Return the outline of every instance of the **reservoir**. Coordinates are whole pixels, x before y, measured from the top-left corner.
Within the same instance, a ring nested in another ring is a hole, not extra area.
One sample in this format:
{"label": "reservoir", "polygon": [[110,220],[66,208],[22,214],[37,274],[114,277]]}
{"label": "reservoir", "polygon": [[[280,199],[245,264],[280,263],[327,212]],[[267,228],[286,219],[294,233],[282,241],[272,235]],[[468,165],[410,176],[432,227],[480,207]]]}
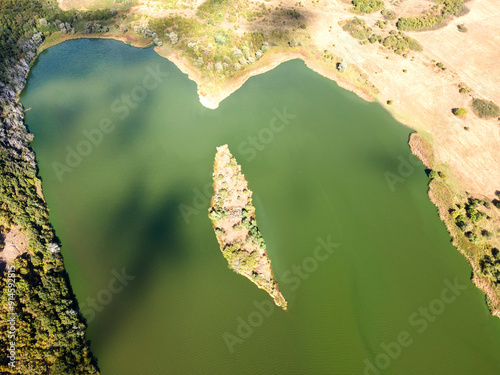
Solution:
{"label": "reservoir", "polygon": [[[489,315],[484,296],[470,281],[471,268],[450,242],[450,238],[426,194],[428,180],[422,164],[411,154],[407,143],[410,132],[377,103],[368,103],[307,68],[300,60],[290,61],[263,75],[254,77],[212,111],[199,104],[195,84],[168,61],[150,49],[140,50],[116,41],[83,39],[64,43],[43,52],[34,66],[20,100],[28,111],[25,120],[32,134],[45,195],[73,289],[89,327],[87,335],[103,375],[204,374],[395,374],[498,374],[500,367],[500,320]],[[252,189],[259,228],[266,242],[276,280],[289,305],[286,312],[273,305],[269,295],[229,269],[216,240],[207,212],[211,195],[212,170],[216,147],[227,143]]]}

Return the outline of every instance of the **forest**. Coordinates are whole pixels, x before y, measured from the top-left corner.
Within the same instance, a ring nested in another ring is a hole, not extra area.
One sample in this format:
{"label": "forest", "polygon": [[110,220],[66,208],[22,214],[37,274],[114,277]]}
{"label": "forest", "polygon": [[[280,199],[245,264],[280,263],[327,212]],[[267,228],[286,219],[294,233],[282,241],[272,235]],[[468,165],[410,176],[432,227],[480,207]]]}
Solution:
{"label": "forest", "polygon": [[[28,240],[28,251],[14,261],[12,265],[0,265],[0,368],[1,374],[98,374],[97,364],[91,353],[85,335],[86,325],[71,289],[60,252],[58,240],[50,223],[48,208],[39,191],[40,182],[33,152],[28,144],[34,139],[24,124],[24,111],[16,96],[24,86],[29,64],[36,56],[36,34],[40,43],[40,36],[52,33],[49,23],[53,25],[53,31],[58,30],[54,21],[71,22],[78,17],[84,19],[102,16],[110,12],[62,12],[53,2],[32,0],[0,0],[0,214],[0,229],[2,238],[12,228],[20,228]],[[39,22],[42,18],[48,22]]]}

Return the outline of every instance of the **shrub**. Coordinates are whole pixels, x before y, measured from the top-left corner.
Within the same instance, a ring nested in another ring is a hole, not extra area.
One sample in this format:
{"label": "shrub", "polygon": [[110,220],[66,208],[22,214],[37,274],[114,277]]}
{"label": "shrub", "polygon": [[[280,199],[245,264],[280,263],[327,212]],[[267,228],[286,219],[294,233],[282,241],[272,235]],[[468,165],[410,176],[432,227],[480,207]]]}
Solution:
{"label": "shrub", "polygon": [[463,4],[463,0],[445,0],[444,2],[444,6],[441,11],[441,15],[446,18],[450,16],[458,16],[463,15],[466,10],[466,9]]}
{"label": "shrub", "polygon": [[464,33],[468,32],[467,26],[466,28],[464,24],[461,24],[457,26],[458,30],[459,31]]}
{"label": "shrub", "polygon": [[392,100],[388,100],[387,103],[388,105],[392,105],[394,101]]}
{"label": "shrub", "polygon": [[465,230],[466,226],[467,226],[466,221],[467,220],[465,216],[463,214],[459,214],[455,219],[455,223],[459,229],[460,228],[461,230]]}
{"label": "shrub", "polygon": [[481,235],[486,238],[488,238],[486,239],[492,238],[492,233],[485,229],[484,228],[481,232]]}
{"label": "shrub", "polygon": [[454,108],[453,107],[452,112],[455,116],[463,116],[467,115],[467,110],[464,108]]}
{"label": "shrub", "polygon": [[472,232],[468,232],[467,231],[466,236],[470,242],[476,243],[478,241],[478,237],[477,234],[476,234]]}
{"label": "shrub", "polygon": [[439,12],[435,12],[439,9],[439,5],[437,5],[432,8],[433,12],[421,17],[401,17],[398,21],[396,25],[399,30],[426,30],[436,28],[444,24],[446,19],[452,16],[461,16],[466,10],[463,4],[463,0],[440,0],[439,2],[443,4],[443,6]]}
{"label": "shrub", "polygon": [[498,249],[491,249],[491,255],[483,255],[479,262],[479,265],[481,270],[481,274],[492,281],[496,284],[500,284],[500,260],[498,256]]}
{"label": "shrub", "polygon": [[347,32],[353,37],[362,40],[367,39],[370,34],[371,30],[371,29],[365,26],[364,25],[364,21],[357,18],[353,18],[355,19],[348,20],[346,24],[344,25],[343,25],[342,29]]}
{"label": "shrub", "polygon": [[384,4],[385,3],[381,0],[354,0],[352,1],[353,7],[353,12],[369,13],[373,13],[383,8]]}
{"label": "shrub", "polygon": [[381,12],[382,15],[385,19],[390,20],[394,20],[395,18],[395,17],[394,13],[386,9],[383,9]]}
{"label": "shrub", "polygon": [[486,217],[486,216],[487,215],[480,211],[478,211],[475,204],[469,204],[466,204],[466,213],[468,218],[473,222],[477,222]]}
{"label": "shrub", "polygon": [[379,37],[375,34],[372,34],[368,39],[370,43],[374,44],[375,43],[378,41],[379,41]]}
{"label": "shrub", "polygon": [[422,51],[423,49],[423,47],[414,39],[410,37],[404,37],[404,40],[407,42],[408,46],[409,49],[415,51]]}
{"label": "shrub", "polygon": [[397,21],[396,26],[399,30],[405,31],[412,30],[426,30],[434,28],[438,26],[444,22],[444,18],[441,16],[428,16],[426,17],[402,17]]}
{"label": "shrub", "polygon": [[384,47],[391,47],[395,46],[396,40],[397,39],[393,36],[389,36],[385,38],[382,43]]}
{"label": "shrub", "polygon": [[485,119],[500,116],[500,109],[495,103],[475,98],[472,103],[472,107],[475,114],[479,117]]}
{"label": "shrub", "polygon": [[291,18],[295,19],[299,19],[301,16],[301,15],[297,10],[293,9],[287,11],[287,16],[288,14]]}
{"label": "shrub", "polygon": [[352,18],[354,19],[349,20],[347,20],[353,24],[363,26],[365,23],[365,21],[356,17]]}

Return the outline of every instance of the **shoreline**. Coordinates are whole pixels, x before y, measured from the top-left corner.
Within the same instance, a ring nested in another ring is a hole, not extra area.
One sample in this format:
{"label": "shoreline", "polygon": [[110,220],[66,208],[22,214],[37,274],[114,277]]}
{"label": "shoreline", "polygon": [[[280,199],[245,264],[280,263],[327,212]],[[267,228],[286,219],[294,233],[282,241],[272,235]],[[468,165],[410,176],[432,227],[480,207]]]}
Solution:
{"label": "shoreline", "polygon": [[[479,277],[480,270],[473,257],[464,250],[459,241],[460,236],[464,237],[462,233],[458,231],[454,223],[447,214],[449,207],[451,206],[450,201],[453,201],[454,195],[444,183],[433,180],[429,182],[427,195],[429,199],[434,205],[439,218],[444,224],[451,239],[452,244],[467,261],[471,269],[471,282],[486,296],[486,302],[490,302],[493,307],[488,304],[488,308],[492,316],[500,318],[500,299],[493,289],[492,285],[484,279]],[[422,137],[419,133],[412,133],[408,144],[413,154],[419,158],[423,163],[425,167],[430,168],[433,164],[433,156],[428,143]],[[427,149],[430,154],[426,155],[422,150]]]}
{"label": "shoreline", "polygon": [[298,47],[291,50],[287,51],[279,47],[274,47],[259,60],[250,67],[238,72],[233,76],[221,81],[221,85],[214,86],[214,83],[204,79],[197,68],[191,66],[185,59],[180,56],[178,52],[169,50],[164,47],[155,47],[155,52],[160,56],[165,58],[175,64],[191,80],[197,84],[197,88],[199,99],[201,104],[210,109],[216,109],[222,101],[243,86],[246,81],[252,77],[268,72],[285,62],[296,59],[302,60],[308,68],[326,78],[335,81],[338,86],[342,88],[353,92],[364,100],[372,102],[376,100],[376,95],[370,93],[368,89],[356,85],[341,73],[335,74],[336,73],[320,67],[313,57],[311,52],[304,47]]}

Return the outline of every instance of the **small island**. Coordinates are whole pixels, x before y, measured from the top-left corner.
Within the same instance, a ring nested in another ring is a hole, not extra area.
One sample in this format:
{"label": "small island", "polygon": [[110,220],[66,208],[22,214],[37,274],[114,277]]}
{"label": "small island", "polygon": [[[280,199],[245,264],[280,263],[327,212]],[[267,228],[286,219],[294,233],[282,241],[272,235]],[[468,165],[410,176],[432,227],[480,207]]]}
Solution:
{"label": "small island", "polygon": [[231,269],[247,278],[260,288],[265,290],[274,300],[275,304],[287,310],[287,302],[279,290],[278,285],[274,278],[271,266],[271,262],[266,251],[266,246],[263,238],[257,226],[255,215],[255,208],[252,203],[252,192],[247,188],[248,183],[241,171],[241,166],[237,164],[236,160],[231,154],[227,144],[217,148],[214,164],[213,179],[214,194],[211,200],[209,215],[221,250]]}

